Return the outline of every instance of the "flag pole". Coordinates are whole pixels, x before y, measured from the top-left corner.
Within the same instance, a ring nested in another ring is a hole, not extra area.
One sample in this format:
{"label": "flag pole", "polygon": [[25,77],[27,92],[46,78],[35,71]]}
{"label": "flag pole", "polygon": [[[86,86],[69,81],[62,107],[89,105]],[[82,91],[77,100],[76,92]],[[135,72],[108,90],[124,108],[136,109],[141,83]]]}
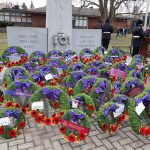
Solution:
{"label": "flag pole", "polygon": [[147,5],[145,18],[144,27],[144,31],[146,31],[147,26],[147,22],[148,18],[149,10],[150,1],[148,0],[147,1]]}

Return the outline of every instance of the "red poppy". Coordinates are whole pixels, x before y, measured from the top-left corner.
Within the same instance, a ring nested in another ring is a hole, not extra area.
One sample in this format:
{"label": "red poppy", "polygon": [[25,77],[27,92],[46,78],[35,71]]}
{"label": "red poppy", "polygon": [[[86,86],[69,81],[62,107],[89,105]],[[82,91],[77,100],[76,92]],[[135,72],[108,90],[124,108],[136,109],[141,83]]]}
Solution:
{"label": "red poppy", "polygon": [[78,58],[78,56],[76,56],[73,58],[77,60]]}
{"label": "red poppy", "polygon": [[126,60],[127,59],[127,55],[124,55],[123,59]]}
{"label": "red poppy", "polygon": [[7,134],[12,138],[13,138],[17,135],[16,130],[12,130]]}
{"label": "red poppy", "polygon": [[59,103],[58,102],[54,102],[53,104],[53,108],[56,109],[59,107]]}
{"label": "red poppy", "polygon": [[54,79],[57,83],[59,79],[60,78],[56,77]]}
{"label": "red poppy", "polygon": [[23,121],[17,126],[21,129],[23,129],[25,126],[25,121]]}
{"label": "red poppy", "polygon": [[89,84],[88,89],[88,90],[86,91],[91,92],[92,88],[91,84],[90,86]]}
{"label": "red poppy", "polygon": [[86,136],[84,133],[79,133],[78,136],[79,140],[85,140]]}
{"label": "red poppy", "polygon": [[21,109],[24,114],[28,113],[27,112],[27,109],[25,107]]}
{"label": "red poppy", "polygon": [[0,135],[4,134],[4,127],[2,126],[0,126]]}
{"label": "red poppy", "polygon": [[12,66],[11,63],[7,63],[6,67],[7,66],[9,68]]}
{"label": "red poppy", "polygon": [[29,108],[29,104],[28,104],[24,107]]}
{"label": "red poppy", "polygon": [[106,131],[108,127],[105,123],[102,123],[101,129],[104,131]]}
{"label": "red poppy", "polygon": [[13,103],[12,102],[8,102],[5,104],[5,108],[6,106],[7,108],[13,106]]}
{"label": "red poppy", "polygon": [[38,111],[34,110],[31,111],[31,116],[34,118],[38,115]]}
{"label": "red poppy", "polygon": [[73,94],[73,88],[70,87],[68,90],[68,94],[71,95]]}
{"label": "red poppy", "polygon": [[147,137],[150,133],[149,127],[147,128],[145,128],[145,134]]}
{"label": "red poppy", "polygon": [[15,102],[14,107],[19,108],[20,108],[19,104],[17,102],[16,104]]}
{"label": "red poppy", "polygon": [[93,105],[89,104],[91,105],[88,105],[88,110],[90,111],[94,111],[94,109],[95,109]]}
{"label": "red poppy", "polygon": [[67,132],[65,131],[68,130],[64,127],[60,127],[59,131],[63,134]]}
{"label": "red poppy", "polygon": [[45,119],[44,120],[44,124],[46,125],[50,125],[51,123],[51,119],[47,118]]}
{"label": "red poppy", "polygon": [[28,59],[24,57],[22,60],[24,62],[28,61],[26,60]]}
{"label": "red poppy", "polygon": [[15,64],[15,62],[11,62],[12,66],[16,65]]}
{"label": "red poppy", "polygon": [[112,125],[111,126],[110,128],[112,132],[116,132],[117,128],[116,124]]}
{"label": "red poppy", "polygon": [[70,134],[68,137],[69,142],[75,142],[76,140],[76,136],[75,138],[74,134]]}
{"label": "red poppy", "polygon": [[146,128],[145,127],[141,127],[139,131],[141,135],[145,135]]}
{"label": "red poppy", "polygon": [[44,58],[40,58],[40,60],[44,61],[46,59]]}
{"label": "red poppy", "polygon": [[3,102],[4,100],[3,96],[0,96],[0,102],[4,103]]}
{"label": "red poppy", "polygon": [[60,118],[58,117],[54,117],[53,119],[53,123],[56,125],[60,122]]}
{"label": "red poppy", "polygon": [[52,116],[52,117],[56,117],[57,113],[55,112]]}
{"label": "red poppy", "polygon": [[16,65],[20,65],[20,62],[18,61],[17,60]]}
{"label": "red poppy", "polygon": [[64,112],[60,112],[60,116],[63,116],[64,114]]}
{"label": "red poppy", "polygon": [[43,121],[43,116],[37,116],[35,120],[39,123]]}
{"label": "red poppy", "polygon": [[120,124],[124,121],[125,117],[125,115],[121,115],[123,116],[119,116],[118,121],[119,125]]}
{"label": "red poppy", "polygon": [[21,60],[20,58],[19,63],[22,63],[22,59]]}

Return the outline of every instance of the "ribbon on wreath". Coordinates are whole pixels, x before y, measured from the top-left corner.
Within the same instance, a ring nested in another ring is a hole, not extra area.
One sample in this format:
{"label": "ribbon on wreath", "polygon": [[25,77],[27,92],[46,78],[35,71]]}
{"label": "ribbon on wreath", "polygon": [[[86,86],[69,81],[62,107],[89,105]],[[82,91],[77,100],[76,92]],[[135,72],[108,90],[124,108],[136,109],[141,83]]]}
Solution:
{"label": "ribbon on wreath", "polygon": [[136,100],[137,104],[141,103],[142,101],[145,105],[150,102],[150,91],[142,98],[137,98]]}
{"label": "ribbon on wreath", "polygon": [[22,74],[23,70],[24,69],[18,68],[14,68],[16,69],[11,69],[11,71],[10,75],[13,80],[15,80],[15,77],[18,77],[20,79],[26,79],[27,77],[28,76],[23,76],[23,72]]}
{"label": "ribbon on wreath", "polygon": [[74,71],[73,76],[76,81],[76,82],[85,76],[85,74],[82,70],[81,72],[75,72]]}
{"label": "ribbon on wreath", "polygon": [[98,71],[97,68],[88,68],[87,70],[89,74],[96,75]]}
{"label": "ribbon on wreath", "polygon": [[5,115],[5,117],[13,117],[17,119],[19,119],[20,114],[19,110],[9,111],[11,110],[6,110]]}
{"label": "ribbon on wreath", "polygon": [[109,114],[111,110],[112,111],[115,112],[117,108],[115,104],[113,104],[109,107],[104,109],[104,115],[106,118]]}
{"label": "ribbon on wreath", "polygon": [[11,47],[7,49],[8,53],[10,54],[17,53],[17,48],[15,47]]}
{"label": "ribbon on wreath", "polygon": [[45,78],[40,74],[33,74],[32,77],[34,80],[35,81],[45,81]]}
{"label": "ribbon on wreath", "polygon": [[70,116],[72,121],[76,123],[77,122],[80,120],[84,119],[85,117],[85,115],[83,114],[78,114],[74,111],[72,109],[69,113]]}
{"label": "ribbon on wreath", "polygon": [[59,95],[61,91],[59,90],[61,89],[55,89],[51,90],[47,88],[44,88],[42,91],[43,95],[46,95],[50,100],[55,101],[59,98]]}
{"label": "ribbon on wreath", "polygon": [[96,82],[96,78],[92,78],[88,79],[84,78],[82,80],[82,84],[86,89],[90,88],[88,87],[91,86]]}
{"label": "ribbon on wreath", "polygon": [[109,82],[107,80],[103,81],[105,80],[102,80],[97,88],[95,88],[96,95],[97,94],[101,94],[102,92],[102,95],[100,99],[101,100],[97,100],[99,101],[99,105],[98,108],[102,105],[105,99],[106,95],[108,91],[108,86]]}

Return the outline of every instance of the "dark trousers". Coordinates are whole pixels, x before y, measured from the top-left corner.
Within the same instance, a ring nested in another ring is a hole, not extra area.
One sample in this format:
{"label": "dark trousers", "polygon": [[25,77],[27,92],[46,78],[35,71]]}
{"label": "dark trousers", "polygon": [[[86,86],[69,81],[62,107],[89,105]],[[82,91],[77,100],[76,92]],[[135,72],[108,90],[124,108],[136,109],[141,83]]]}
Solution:
{"label": "dark trousers", "polygon": [[102,39],[102,46],[107,50],[109,45],[110,39]]}
{"label": "dark trousers", "polygon": [[138,54],[139,54],[140,50],[140,47],[133,47],[133,50],[132,57]]}

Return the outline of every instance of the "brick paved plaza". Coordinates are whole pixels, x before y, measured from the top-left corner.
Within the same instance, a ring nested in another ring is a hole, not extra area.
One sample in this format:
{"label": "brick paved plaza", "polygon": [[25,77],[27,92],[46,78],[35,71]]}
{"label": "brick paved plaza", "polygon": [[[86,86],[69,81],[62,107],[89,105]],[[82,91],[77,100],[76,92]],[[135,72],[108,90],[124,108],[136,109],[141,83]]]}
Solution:
{"label": "brick paved plaza", "polygon": [[58,127],[54,127],[48,126],[49,127],[41,126],[40,126],[34,121],[29,117],[27,117],[27,124],[22,134],[21,134],[17,137],[13,139],[6,140],[1,138],[0,141],[0,150],[89,150],[134,150],[132,149],[139,150],[150,150],[150,137],[146,138],[140,135],[136,135],[132,130],[130,126],[125,123],[121,129],[116,133],[112,135],[107,134],[102,132],[98,127],[97,123],[93,118],[92,122],[91,131],[89,135],[86,139],[86,140],[81,142],[80,144],[72,143],[71,144],[67,142],[63,139],[61,134],[59,133],[59,129]]}

